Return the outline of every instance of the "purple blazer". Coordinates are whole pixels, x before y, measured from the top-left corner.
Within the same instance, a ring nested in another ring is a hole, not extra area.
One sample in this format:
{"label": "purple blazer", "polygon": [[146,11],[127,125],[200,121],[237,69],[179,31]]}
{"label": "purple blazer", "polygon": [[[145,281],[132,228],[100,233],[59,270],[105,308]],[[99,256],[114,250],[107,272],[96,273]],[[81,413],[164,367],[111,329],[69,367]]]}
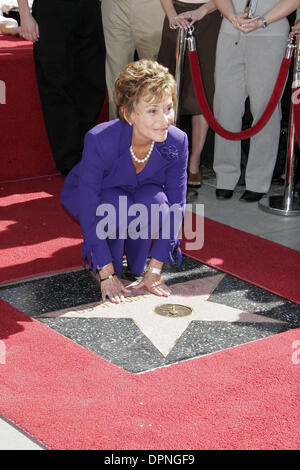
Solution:
{"label": "purple blazer", "polygon": [[[124,253],[120,247],[116,248],[119,254],[113,253],[115,244],[110,244],[107,239],[98,239],[96,232],[96,227],[100,217],[96,215],[97,208],[102,201],[102,191],[111,188],[120,188],[133,195],[139,189],[148,184],[157,184],[166,195],[170,205],[181,204],[183,215],[186,197],[188,149],[188,142],[186,134],[174,126],[170,127],[166,141],[161,143],[155,143],[153,151],[144,169],[137,175],[131,157],[129,149],[132,137],[132,127],[117,119],[96,126],[86,134],[82,159],[71,171],[66,178],[61,195],[61,201],[72,216],[79,220],[84,240],[83,247],[83,262],[87,258],[94,271],[98,265],[103,266],[109,263],[114,262],[116,272],[120,272],[121,260],[118,261],[116,269],[116,257]],[[150,256],[164,262],[169,256],[172,262],[171,252],[181,243],[179,239],[174,239],[167,240],[158,238],[154,242],[151,249],[145,253],[145,259]]]}

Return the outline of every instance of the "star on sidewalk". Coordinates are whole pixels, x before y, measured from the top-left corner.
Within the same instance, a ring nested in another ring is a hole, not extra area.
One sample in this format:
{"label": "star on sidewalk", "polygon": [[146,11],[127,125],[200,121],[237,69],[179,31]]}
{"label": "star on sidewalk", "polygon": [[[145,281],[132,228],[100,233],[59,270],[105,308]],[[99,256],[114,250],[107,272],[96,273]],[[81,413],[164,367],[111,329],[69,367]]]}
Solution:
{"label": "star on sidewalk", "polygon": [[[82,318],[130,318],[158,350],[166,357],[188,326],[193,321],[210,321],[260,323],[285,323],[277,320],[209,301],[209,297],[226,274],[220,274],[201,279],[196,279],[170,286],[171,293],[170,297],[160,297],[141,291],[140,295],[137,291],[131,296],[126,298],[125,303],[114,304],[107,301],[88,304],[39,315],[39,317]],[[166,304],[178,304],[190,308],[191,313],[187,316],[161,315],[155,312],[156,308]]]}

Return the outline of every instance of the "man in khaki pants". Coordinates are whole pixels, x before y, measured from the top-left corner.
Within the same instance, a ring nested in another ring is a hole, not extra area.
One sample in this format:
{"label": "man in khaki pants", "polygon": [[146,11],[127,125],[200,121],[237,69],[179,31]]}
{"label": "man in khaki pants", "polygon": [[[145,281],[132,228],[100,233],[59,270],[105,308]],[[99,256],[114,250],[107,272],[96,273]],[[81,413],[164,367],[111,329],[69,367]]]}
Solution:
{"label": "man in khaki pants", "polygon": [[156,60],[160,45],[164,14],[159,0],[102,0],[102,16],[107,55],[106,56],[106,80],[109,97],[109,103],[110,119],[116,118],[116,110],[113,101],[113,97],[114,83],[120,72],[128,63],[134,60],[134,54],[136,49],[139,59],[146,58]]}

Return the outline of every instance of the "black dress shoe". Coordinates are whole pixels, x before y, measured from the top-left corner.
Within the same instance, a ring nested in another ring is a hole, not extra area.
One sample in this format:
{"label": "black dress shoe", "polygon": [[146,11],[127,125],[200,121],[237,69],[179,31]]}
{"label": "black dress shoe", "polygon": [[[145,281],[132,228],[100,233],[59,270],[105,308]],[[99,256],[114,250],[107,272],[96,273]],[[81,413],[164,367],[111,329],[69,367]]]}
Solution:
{"label": "black dress shoe", "polygon": [[217,188],[216,191],[216,197],[219,199],[230,199],[232,196],[234,191],[233,190],[225,189],[221,189]]}
{"label": "black dress shoe", "polygon": [[240,198],[241,201],[248,202],[256,202],[260,200],[263,196],[265,193],[256,192],[247,190],[244,192]]}

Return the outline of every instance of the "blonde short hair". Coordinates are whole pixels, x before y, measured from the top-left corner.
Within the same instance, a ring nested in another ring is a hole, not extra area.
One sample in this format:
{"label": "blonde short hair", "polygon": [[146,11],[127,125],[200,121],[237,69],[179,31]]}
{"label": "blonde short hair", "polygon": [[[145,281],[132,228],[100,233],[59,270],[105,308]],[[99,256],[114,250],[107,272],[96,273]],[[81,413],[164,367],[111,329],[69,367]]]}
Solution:
{"label": "blonde short hair", "polygon": [[176,82],[174,78],[169,72],[168,68],[161,65],[158,62],[146,59],[142,59],[130,63],[122,70],[115,83],[114,100],[117,107],[118,115],[123,122],[127,122],[125,115],[130,115],[142,97],[147,101],[152,102],[160,101],[165,94],[171,94],[173,103],[175,108],[177,102],[176,93]]}

